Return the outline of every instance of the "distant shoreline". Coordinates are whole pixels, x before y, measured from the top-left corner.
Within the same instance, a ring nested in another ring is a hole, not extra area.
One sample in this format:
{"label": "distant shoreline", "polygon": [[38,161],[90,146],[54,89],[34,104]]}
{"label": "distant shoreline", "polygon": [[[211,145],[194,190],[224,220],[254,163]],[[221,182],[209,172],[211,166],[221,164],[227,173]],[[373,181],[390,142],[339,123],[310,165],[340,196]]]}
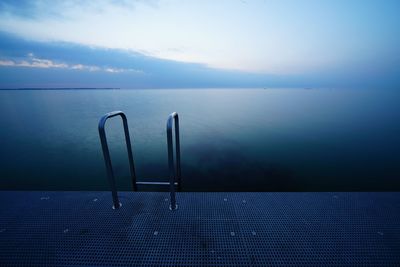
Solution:
{"label": "distant shoreline", "polygon": [[63,91],[72,90],[70,91],[77,90],[75,91],[82,90],[92,91],[101,90],[260,90],[264,91],[277,90],[303,90],[307,91],[324,90],[335,90],[339,88],[307,87],[203,87],[180,87],[176,88],[172,87],[158,88],[157,87],[153,88],[142,88],[108,87],[70,87],[48,88],[32,87],[10,88],[0,88],[0,92],[3,91]]}
{"label": "distant shoreline", "polygon": [[70,88],[66,87],[68,88],[8,88],[0,89],[1,90],[118,90],[121,88],[106,88],[108,87],[102,88],[90,87],[74,88]]}

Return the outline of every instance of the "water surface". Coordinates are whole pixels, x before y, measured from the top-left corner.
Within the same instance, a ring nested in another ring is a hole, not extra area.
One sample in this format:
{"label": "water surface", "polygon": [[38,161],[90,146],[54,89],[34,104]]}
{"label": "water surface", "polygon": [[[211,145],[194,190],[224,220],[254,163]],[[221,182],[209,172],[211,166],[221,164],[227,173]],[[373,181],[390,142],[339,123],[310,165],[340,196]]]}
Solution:
{"label": "water surface", "polygon": [[[103,114],[113,110],[123,110],[127,115],[132,138],[135,163],[138,177],[142,180],[166,180],[168,175],[165,125],[168,114],[176,110],[180,114],[183,183],[183,189],[187,191],[400,191],[400,93],[395,91],[373,90],[237,89],[207,89],[181,90],[36,90],[0,91],[0,189],[47,190],[108,190],[107,179],[97,129],[98,120]],[[130,190],[128,165],[121,121],[115,118],[108,122],[107,129],[113,161],[120,189]]]}

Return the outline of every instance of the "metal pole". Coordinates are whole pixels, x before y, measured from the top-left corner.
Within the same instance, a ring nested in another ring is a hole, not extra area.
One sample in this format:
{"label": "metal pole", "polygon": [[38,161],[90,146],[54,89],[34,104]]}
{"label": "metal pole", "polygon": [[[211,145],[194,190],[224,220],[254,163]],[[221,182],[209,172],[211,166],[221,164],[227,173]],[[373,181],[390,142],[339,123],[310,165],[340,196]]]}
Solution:
{"label": "metal pole", "polygon": [[[168,162],[170,174],[170,197],[171,201],[170,205],[170,209],[173,210],[177,209],[175,189],[175,179],[179,180],[178,181],[178,191],[181,187],[181,180],[180,157],[180,151],[179,128],[179,119],[178,115],[175,111],[174,113],[170,114],[167,121],[167,135],[168,157]],[[176,157],[177,163],[175,168],[174,160],[173,149],[173,143],[172,132],[173,122],[175,122],[175,127]]]}
{"label": "metal pole", "polygon": [[102,148],[104,158],[106,167],[108,180],[111,188],[113,203],[113,208],[117,209],[122,206],[118,198],[117,189],[113,170],[106,136],[105,129],[105,124],[108,119],[119,115],[122,119],[124,128],[125,136],[129,161],[133,190],[137,190],[135,169],[134,168],[134,164],[131,145],[128,126],[127,119],[125,115],[122,111],[114,111],[106,114],[100,119],[98,127]]}
{"label": "metal pole", "polygon": [[179,118],[177,113],[174,113],[177,115],[174,117],[175,125],[175,139],[176,157],[176,174],[178,186],[178,191],[181,191],[181,183],[182,185],[181,178],[181,168],[180,149],[180,143],[179,124]]}
{"label": "metal pole", "polygon": [[133,190],[133,191],[137,191],[136,176],[134,165],[133,154],[132,149],[129,132],[127,119],[125,114],[123,113],[120,114],[123,120],[124,131],[127,149],[129,163],[130,169],[131,179]]}

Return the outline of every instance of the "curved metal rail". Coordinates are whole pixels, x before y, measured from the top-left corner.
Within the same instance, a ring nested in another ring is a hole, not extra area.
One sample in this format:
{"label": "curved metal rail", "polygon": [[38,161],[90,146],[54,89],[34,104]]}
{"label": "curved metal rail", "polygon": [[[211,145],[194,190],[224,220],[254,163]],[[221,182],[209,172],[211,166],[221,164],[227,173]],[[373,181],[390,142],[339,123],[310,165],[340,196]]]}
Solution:
{"label": "curved metal rail", "polygon": [[[166,128],[167,132],[168,158],[168,162],[170,174],[170,180],[169,178],[170,186],[170,196],[171,200],[170,209],[173,210],[177,209],[176,199],[175,194],[175,180],[177,180],[178,190],[181,191],[181,173],[180,154],[180,150],[179,127],[179,118],[177,113],[173,111],[173,113],[169,115],[167,122]],[[172,131],[173,123],[175,123],[175,145],[176,163],[176,167],[174,163],[173,142]]]}
{"label": "curved metal rail", "polygon": [[121,205],[118,198],[117,189],[113,170],[105,131],[105,124],[108,119],[116,116],[120,116],[122,118],[123,124],[128,155],[132,182],[133,190],[137,192],[136,176],[134,166],[133,157],[130,138],[129,133],[128,125],[126,115],[121,111],[114,111],[104,115],[100,120],[98,127],[102,148],[104,158],[107,171],[107,174],[112,193],[113,203],[113,208],[118,209]]}

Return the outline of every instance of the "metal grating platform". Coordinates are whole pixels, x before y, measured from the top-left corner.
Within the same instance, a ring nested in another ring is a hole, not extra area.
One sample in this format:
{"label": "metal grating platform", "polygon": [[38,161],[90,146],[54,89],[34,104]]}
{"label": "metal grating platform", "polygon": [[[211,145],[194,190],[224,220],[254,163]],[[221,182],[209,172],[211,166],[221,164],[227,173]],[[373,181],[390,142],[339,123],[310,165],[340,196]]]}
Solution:
{"label": "metal grating platform", "polygon": [[184,266],[203,265],[226,266],[255,265],[259,266],[338,265],[363,265],[378,266],[387,265],[400,266],[400,193],[177,193],[178,211],[169,211],[169,193],[139,192],[120,192],[122,207],[118,210],[111,209],[111,194],[107,192],[9,192],[1,191],[0,199],[0,266],[23,266],[28,265],[45,266],[127,266],[179,265]]}

